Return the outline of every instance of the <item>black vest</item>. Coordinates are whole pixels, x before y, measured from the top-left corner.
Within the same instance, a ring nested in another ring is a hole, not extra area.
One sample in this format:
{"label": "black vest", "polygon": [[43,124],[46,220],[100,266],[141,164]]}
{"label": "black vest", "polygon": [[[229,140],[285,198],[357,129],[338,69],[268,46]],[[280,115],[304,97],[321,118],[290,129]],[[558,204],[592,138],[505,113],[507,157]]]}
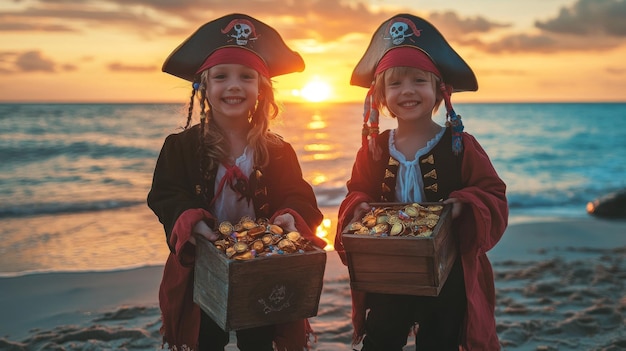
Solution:
{"label": "black vest", "polygon": [[[426,202],[437,202],[447,199],[452,191],[462,188],[461,175],[461,168],[463,153],[456,155],[452,152],[452,147],[451,129],[447,128],[441,139],[431,151],[419,158],[419,165],[421,170],[426,198]],[[379,200],[382,202],[397,202],[395,195],[396,179],[399,166],[399,161],[389,155],[389,151],[388,147],[383,147],[383,153],[381,162],[386,162],[381,183],[381,191]],[[388,145],[390,132],[388,130],[377,136],[377,142],[381,145]]]}

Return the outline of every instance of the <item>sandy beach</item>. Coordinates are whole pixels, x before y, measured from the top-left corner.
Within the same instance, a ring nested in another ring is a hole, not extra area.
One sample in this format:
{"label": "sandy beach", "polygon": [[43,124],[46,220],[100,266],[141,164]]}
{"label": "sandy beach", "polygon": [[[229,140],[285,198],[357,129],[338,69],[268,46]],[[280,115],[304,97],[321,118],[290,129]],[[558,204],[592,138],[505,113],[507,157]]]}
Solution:
{"label": "sandy beach", "polygon": [[[496,248],[489,253],[496,276],[497,300],[497,326],[503,350],[626,350],[626,329],[624,323],[626,312],[626,221],[607,221],[589,217],[578,219],[548,219],[512,223]],[[160,325],[157,293],[163,267],[158,266],[111,272],[75,273],[45,273],[0,279],[0,350],[160,350]],[[312,350],[352,350],[351,339],[349,276],[334,250],[328,253],[323,289],[317,316],[310,319],[318,338]],[[227,350],[236,350],[233,337]],[[414,350],[410,339],[406,350]]]}

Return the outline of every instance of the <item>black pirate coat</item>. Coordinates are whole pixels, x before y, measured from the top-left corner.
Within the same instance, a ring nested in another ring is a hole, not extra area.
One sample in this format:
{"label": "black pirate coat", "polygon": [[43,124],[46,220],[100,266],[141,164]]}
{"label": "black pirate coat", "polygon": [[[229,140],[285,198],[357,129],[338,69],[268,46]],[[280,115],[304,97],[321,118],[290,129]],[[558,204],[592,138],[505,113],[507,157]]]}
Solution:
{"label": "black pirate coat", "polygon": [[[200,129],[198,125],[178,134],[169,135],[165,141],[156,164],[152,186],[148,196],[148,204],[163,224],[170,249],[174,250],[170,242],[172,230],[178,217],[188,209],[200,208],[209,211],[209,204],[214,194],[215,183],[215,174],[212,174],[213,184],[203,184],[208,190],[208,196],[201,191],[203,181],[200,172],[200,159],[198,153],[200,141],[199,137]],[[320,223],[323,217],[317,206],[315,195],[310,185],[303,179],[301,169],[295,152],[290,144],[284,141],[278,146],[269,146],[269,165],[263,169],[256,168],[249,178],[248,190],[253,202],[256,216],[268,218],[280,209],[290,209],[301,215],[313,232]]]}
{"label": "black pirate coat", "polygon": [[[214,194],[216,173],[211,175],[211,184],[203,184],[208,191],[204,193],[200,168],[199,145],[199,125],[177,134],[168,135],[157,160],[152,186],[147,199],[148,204],[164,226],[170,253],[166,262],[159,291],[159,303],[162,315],[161,335],[171,349],[192,350],[197,347],[201,316],[201,310],[193,301],[195,249],[189,242],[196,222],[203,220],[211,226],[215,219],[208,209]],[[255,168],[253,174],[249,175],[248,194],[253,202],[256,216],[270,218],[287,212],[294,217],[297,230],[317,246],[324,247],[325,241],[315,236],[315,229],[320,224],[323,217],[317,206],[316,198],[311,187],[303,178],[296,154],[291,145],[283,141],[278,145],[269,147],[269,165],[263,169]],[[274,341],[282,350],[302,350],[312,332],[309,322],[305,319],[276,326]]]}

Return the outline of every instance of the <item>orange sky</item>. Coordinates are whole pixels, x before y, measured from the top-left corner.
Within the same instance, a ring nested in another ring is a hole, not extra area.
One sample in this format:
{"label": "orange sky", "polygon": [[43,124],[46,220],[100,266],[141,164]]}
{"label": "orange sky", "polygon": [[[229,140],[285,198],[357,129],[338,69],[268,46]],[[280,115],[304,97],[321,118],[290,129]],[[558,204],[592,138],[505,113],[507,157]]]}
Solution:
{"label": "orange sky", "polygon": [[621,14],[626,12],[626,0],[530,0],[509,2],[498,0],[412,1],[413,5],[401,5],[407,1],[267,0],[175,0],[167,1],[135,0],[86,0],[80,1],[6,0],[0,6],[0,101],[91,102],[186,102],[190,92],[190,83],[161,72],[161,65],[170,52],[201,25],[210,20],[232,12],[244,12],[275,27],[291,47],[302,55],[307,65],[306,71],[275,78],[276,97],[283,101],[304,101],[300,90],[310,81],[326,82],[331,86],[330,101],[361,101],[366,89],[349,86],[350,73],[366,48],[373,32],[383,21],[398,13],[409,12],[426,18],[436,26],[473,69],[478,77],[479,91],[455,94],[452,100],[462,102],[525,101],[626,101],[626,22]]}

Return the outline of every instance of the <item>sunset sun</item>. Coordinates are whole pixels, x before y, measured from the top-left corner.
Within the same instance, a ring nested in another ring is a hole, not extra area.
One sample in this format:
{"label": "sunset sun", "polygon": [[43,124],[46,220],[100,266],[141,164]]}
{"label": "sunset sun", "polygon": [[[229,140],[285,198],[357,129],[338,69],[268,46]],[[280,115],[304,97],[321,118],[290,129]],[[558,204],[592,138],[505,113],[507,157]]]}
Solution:
{"label": "sunset sun", "polygon": [[310,81],[300,90],[299,94],[305,99],[310,102],[321,102],[327,100],[330,96],[332,91],[331,86],[327,83],[319,79],[315,79]]}

